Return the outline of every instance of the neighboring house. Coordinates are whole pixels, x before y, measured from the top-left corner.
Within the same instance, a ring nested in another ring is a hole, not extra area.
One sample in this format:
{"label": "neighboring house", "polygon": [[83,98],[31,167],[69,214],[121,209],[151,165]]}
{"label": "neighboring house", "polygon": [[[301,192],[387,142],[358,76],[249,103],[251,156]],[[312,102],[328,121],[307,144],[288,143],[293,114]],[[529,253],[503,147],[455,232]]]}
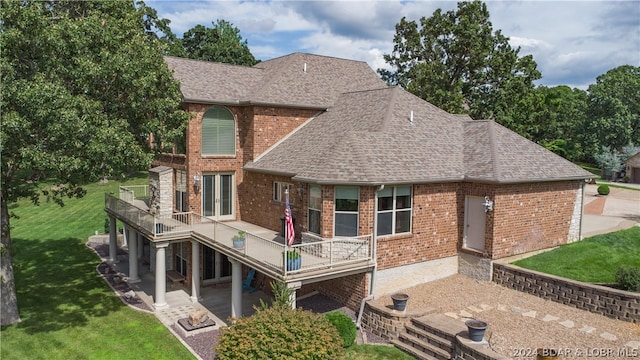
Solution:
{"label": "neighboring house", "polygon": [[[184,108],[194,115],[188,124],[184,143],[156,160],[150,172],[151,211],[130,196],[127,203],[107,195],[106,208],[115,230],[115,219],[122,221],[135,236],[129,236],[130,256],[144,258],[156,274],[156,307],[164,307],[165,271],[171,279],[183,277],[196,302],[201,284],[232,280],[232,311],[237,316],[243,275],[251,268],[265,279],[282,279],[300,295],[317,291],[355,309],[370,294],[381,295],[460,272],[480,279],[490,279],[493,260],[580,240],[584,181],[594,175],[490,120],[475,121],[464,115],[452,115],[398,87],[389,87],[363,62],[300,53],[296,53],[247,67],[169,57],[165,60],[180,82]],[[295,221],[296,249],[302,256],[302,266],[298,271],[285,267],[282,233],[287,188]],[[238,229],[247,231],[246,245],[234,250],[229,239]],[[131,268],[134,282],[139,270]]]}
{"label": "neighboring house", "polygon": [[629,182],[634,183],[640,183],[640,151],[638,153],[628,158],[625,162],[626,167],[625,170],[625,176],[629,178]]}

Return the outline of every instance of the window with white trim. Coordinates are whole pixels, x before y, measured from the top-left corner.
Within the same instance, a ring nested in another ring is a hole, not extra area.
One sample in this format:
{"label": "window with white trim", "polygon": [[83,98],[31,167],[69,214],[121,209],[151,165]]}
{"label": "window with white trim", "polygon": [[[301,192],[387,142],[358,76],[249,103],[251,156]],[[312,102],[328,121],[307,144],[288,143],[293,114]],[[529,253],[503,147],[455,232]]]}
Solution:
{"label": "window with white trim", "polygon": [[289,190],[289,199],[290,203],[293,203],[293,198],[292,193],[293,185],[289,183],[274,181],[273,186],[273,200],[279,202],[285,202],[286,198],[285,190],[288,188]]}
{"label": "window with white trim", "polygon": [[357,236],[358,234],[359,197],[359,187],[335,187],[335,194],[334,227],[334,236]]}
{"label": "window with white trim", "polygon": [[175,209],[179,212],[187,212],[187,180],[186,171],[182,170],[175,170],[175,194],[174,203]]}
{"label": "window with white trim", "polygon": [[308,217],[308,231],[315,234],[320,234],[320,227],[322,203],[321,188],[319,185],[309,185],[309,194]]}
{"label": "window with white trim", "polygon": [[377,225],[377,236],[405,233],[411,233],[412,203],[412,195],[411,186],[396,186],[394,187],[388,187],[378,192]]}
{"label": "window with white trim", "polygon": [[233,115],[229,110],[224,107],[218,106],[213,106],[204,113],[202,121],[201,136],[202,136],[201,145],[202,155],[235,155],[235,145],[236,141],[235,120]]}

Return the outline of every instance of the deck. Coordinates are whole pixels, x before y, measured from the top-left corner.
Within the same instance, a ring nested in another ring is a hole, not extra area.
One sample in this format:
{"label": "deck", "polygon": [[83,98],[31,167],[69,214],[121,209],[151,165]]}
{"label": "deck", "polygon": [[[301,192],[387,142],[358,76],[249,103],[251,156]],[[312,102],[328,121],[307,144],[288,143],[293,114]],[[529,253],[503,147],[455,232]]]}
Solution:
{"label": "deck", "polygon": [[[142,234],[153,242],[176,242],[190,240],[195,240],[210,247],[243,264],[265,274],[270,277],[288,282],[311,283],[348,275],[370,271],[374,266],[373,252],[374,246],[372,236],[321,238],[311,233],[303,233],[301,242],[289,247],[284,244],[284,240],[277,232],[241,221],[221,222],[206,218],[194,213],[175,213],[170,216],[160,216],[152,214],[145,202],[135,199],[131,196],[124,196],[125,200],[106,193],[105,198],[105,211]],[[285,254],[288,250],[299,253],[302,260],[299,270],[286,265]],[[246,232],[244,247],[234,248],[231,238],[240,231]]]}

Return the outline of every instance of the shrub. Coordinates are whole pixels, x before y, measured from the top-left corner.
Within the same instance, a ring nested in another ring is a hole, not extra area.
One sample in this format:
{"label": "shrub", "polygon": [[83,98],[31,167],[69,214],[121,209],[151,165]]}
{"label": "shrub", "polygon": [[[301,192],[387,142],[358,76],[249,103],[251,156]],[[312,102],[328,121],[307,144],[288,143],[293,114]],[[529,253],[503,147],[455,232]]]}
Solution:
{"label": "shrub", "polygon": [[309,311],[299,310],[283,307],[273,307],[265,309],[258,309],[254,315],[237,319],[233,326],[221,329],[220,341],[215,349],[217,360],[236,359],[289,359],[293,360],[302,359],[344,359],[344,350],[341,346],[336,328],[325,318]]}
{"label": "shrub", "polygon": [[602,184],[604,185],[600,185],[597,189],[598,194],[603,195],[607,195],[611,192],[610,191],[609,187],[610,186]]}
{"label": "shrub", "polygon": [[333,311],[324,315],[336,328],[343,342],[343,347],[347,348],[353,345],[355,341],[357,334],[356,326],[352,319],[346,314],[340,311]]}
{"label": "shrub", "polygon": [[636,267],[622,267],[617,270],[616,275],[616,280],[618,284],[624,290],[636,292],[640,292],[640,268]]}

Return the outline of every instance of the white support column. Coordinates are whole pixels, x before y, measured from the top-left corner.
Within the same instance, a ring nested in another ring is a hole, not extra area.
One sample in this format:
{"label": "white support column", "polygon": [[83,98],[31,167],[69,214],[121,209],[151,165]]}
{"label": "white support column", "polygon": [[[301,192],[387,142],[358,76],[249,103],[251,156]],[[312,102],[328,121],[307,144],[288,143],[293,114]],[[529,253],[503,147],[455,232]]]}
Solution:
{"label": "white support column", "polygon": [[144,243],[143,236],[140,234],[138,234],[137,239],[138,257],[138,259],[142,260],[144,257]]}
{"label": "white support column", "polygon": [[161,308],[167,306],[165,298],[166,292],[166,264],[165,253],[168,243],[155,243],[156,250],[155,273],[155,299],[154,306],[156,309]]}
{"label": "white support column", "polygon": [[242,264],[234,259],[229,259],[232,265],[232,275],[231,298],[231,317],[238,318],[242,316]]}
{"label": "white support column", "polygon": [[297,298],[296,294],[297,290],[301,288],[302,284],[298,281],[299,282],[287,283],[287,287],[293,290],[291,293],[289,301],[290,301],[292,309],[296,309],[297,306],[296,301],[297,303]]}
{"label": "white support column", "polygon": [[128,283],[135,283],[140,282],[138,271],[138,267],[139,263],[138,258],[138,243],[137,239],[139,235],[137,231],[133,229],[128,230],[130,237],[130,244],[128,248],[129,256],[129,276]]}
{"label": "white support column", "polygon": [[117,263],[117,239],[116,224],[116,220],[114,216],[109,216],[109,257],[107,261],[109,264],[113,264]]}
{"label": "white support column", "polygon": [[125,223],[123,223],[123,242],[122,246],[125,247],[127,247],[128,243],[129,230],[130,230],[128,225]]}
{"label": "white support column", "polygon": [[192,250],[192,255],[191,268],[192,272],[191,277],[192,281],[191,282],[192,289],[191,294],[191,301],[196,304],[200,299],[200,280],[199,276],[200,272],[200,267],[199,262],[200,258],[199,254],[200,244],[195,240],[191,240]]}

